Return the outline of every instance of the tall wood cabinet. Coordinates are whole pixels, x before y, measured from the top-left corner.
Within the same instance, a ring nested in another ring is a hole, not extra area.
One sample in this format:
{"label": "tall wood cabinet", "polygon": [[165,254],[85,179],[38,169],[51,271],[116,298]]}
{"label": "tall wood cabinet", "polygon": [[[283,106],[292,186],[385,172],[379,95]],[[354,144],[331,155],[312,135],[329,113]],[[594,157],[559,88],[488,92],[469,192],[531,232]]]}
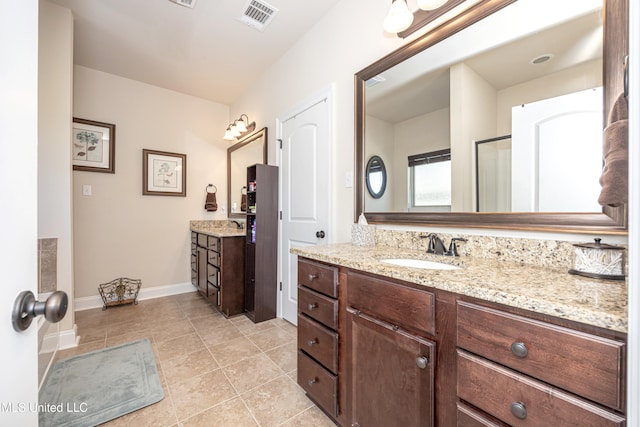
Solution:
{"label": "tall wood cabinet", "polygon": [[247,168],[247,208],[246,221],[245,308],[246,316],[256,323],[276,317],[277,291],[278,196],[278,168],[272,165],[256,164]]}

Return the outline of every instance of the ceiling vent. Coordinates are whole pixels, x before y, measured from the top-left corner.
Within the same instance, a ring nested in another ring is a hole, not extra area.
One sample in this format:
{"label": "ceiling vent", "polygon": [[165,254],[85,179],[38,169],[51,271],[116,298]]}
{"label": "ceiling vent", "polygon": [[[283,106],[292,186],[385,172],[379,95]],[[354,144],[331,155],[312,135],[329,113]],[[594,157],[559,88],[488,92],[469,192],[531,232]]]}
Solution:
{"label": "ceiling vent", "polygon": [[263,31],[277,13],[278,9],[261,0],[249,0],[244,7],[242,15],[238,19],[247,25],[260,31]]}
{"label": "ceiling vent", "polygon": [[195,5],[196,1],[197,0],[169,0],[172,2],[182,6],[188,7],[193,9]]}

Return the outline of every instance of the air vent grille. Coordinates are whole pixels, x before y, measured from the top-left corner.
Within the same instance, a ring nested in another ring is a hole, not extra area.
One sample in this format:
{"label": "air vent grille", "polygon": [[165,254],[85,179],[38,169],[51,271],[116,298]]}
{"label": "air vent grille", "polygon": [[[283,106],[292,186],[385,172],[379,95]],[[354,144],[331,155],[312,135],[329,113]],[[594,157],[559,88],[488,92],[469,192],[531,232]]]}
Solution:
{"label": "air vent grille", "polygon": [[188,7],[193,9],[195,5],[196,1],[197,0],[169,0],[172,1],[172,2],[182,6]]}
{"label": "air vent grille", "polygon": [[261,0],[249,0],[243,8],[243,14],[238,19],[249,26],[258,30],[263,31],[277,13],[278,9]]}

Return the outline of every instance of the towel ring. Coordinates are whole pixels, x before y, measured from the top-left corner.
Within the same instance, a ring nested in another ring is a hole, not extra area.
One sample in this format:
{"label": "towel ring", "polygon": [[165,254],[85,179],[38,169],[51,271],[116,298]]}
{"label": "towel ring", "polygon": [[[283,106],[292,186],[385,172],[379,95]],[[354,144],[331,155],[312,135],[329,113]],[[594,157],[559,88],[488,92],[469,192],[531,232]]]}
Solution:
{"label": "towel ring", "polygon": [[217,188],[216,186],[212,184],[208,184],[206,188],[205,187],[205,191],[209,194],[211,194],[209,190],[210,187],[213,187],[214,189],[214,191],[212,193],[214,193],[214,194],[217,193]]}

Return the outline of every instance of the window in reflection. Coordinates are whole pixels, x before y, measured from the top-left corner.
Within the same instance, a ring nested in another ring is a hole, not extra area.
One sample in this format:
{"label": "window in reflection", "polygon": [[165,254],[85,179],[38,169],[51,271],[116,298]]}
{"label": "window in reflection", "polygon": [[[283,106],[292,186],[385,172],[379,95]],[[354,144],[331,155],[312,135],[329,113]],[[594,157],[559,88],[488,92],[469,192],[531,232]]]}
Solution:
{"label": "window in reflection", "polygon": [[408,160],[410,181],[410,197],[411,203],[410,210],[417,211],[450,211],[451,207],[451,154],[450,149],[446,149],[409,156]]}

